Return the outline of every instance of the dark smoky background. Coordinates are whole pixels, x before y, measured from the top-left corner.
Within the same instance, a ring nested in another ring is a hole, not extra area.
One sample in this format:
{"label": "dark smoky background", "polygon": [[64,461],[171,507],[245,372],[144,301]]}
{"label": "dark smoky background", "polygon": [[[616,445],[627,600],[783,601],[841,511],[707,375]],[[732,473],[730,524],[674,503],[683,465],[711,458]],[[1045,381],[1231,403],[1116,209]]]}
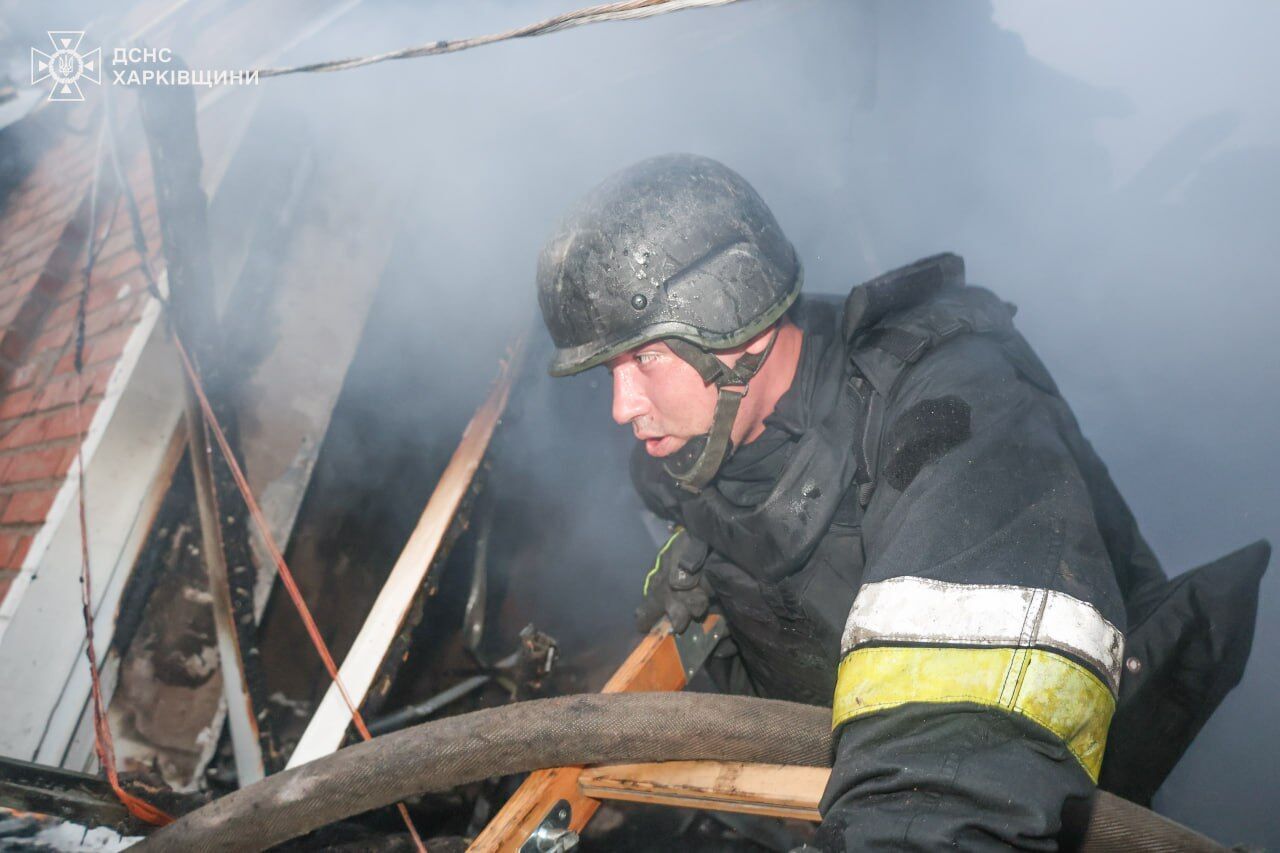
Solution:
{"label": "dark smoky background", "polygon": [[[407,495],[398,529],[412,526],[432,479],[403,483],[405,466],[421,451],[438,473],[512,338],[527,328],[536,336],[530,358],[545,359],[532,282],[537,251],[568,204],[605,175],[645,156],[682,150],[716,157],[745,175],[768,201],[804,261],[809,291],[841,294],[866,277],[945,249],[964,255],[971,279],[1019,305],[1018,325],[1047,362],[1171,575],[1260,537],[1280,538],[1280,466],[1274,444],[1280,419],[1280,289],[1276,284],[1280,223],[1280,60],[1265,38],[1280,26],[1278,7],[1264,2],[1024,4],[978,0],[751,0],[727,7],[591,27],[464,52],[343,72],[262,80],[264,108],[287,117],[374,186],[390,182],[412,186],[401,233],[327,443],[327,470],[345,466],[367,496],[395,489]],[[509,509],[496,526],[512,592],[569,651],[589,649],[595,636],[631,643],[629,614],[652,549],[625,478],[626,435],[610,424],[608,378],[601,372],[556,382],[525,372],[491,487]],[[1277,571],[1267,576],[1250,667],[1156,799],[1159,810],[1222,840],[1280,847],[1280,744]],[[433,4],[364,0],[280,60],[290,65],[502,30],[578,7],[569,0]],[[11,7],[12,29],[63,26],[42,9]]]}

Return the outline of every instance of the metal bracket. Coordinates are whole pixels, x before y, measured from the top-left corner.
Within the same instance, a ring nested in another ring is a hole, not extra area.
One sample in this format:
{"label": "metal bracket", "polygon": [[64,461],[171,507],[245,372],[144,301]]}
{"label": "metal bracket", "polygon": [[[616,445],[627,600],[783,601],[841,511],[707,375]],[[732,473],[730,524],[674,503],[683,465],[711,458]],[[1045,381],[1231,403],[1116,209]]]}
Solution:
{"label": "metal bracket", "polygon": [[703,623],[691,622],[684,632],[673,635],[676,648],[686,679],[691,678],[701,668],[716,646],[728,633],[727,622],[723,617],[715,618],[711,630],[704,630]]}
{"label": "metal bracket", "polygon": [[519,853],[565,853],[576,848],[579,841],[578,834],[569,828],[572,817],[572,807],[567,800],[561,799],[554,805],[540,824],[520,848]]}

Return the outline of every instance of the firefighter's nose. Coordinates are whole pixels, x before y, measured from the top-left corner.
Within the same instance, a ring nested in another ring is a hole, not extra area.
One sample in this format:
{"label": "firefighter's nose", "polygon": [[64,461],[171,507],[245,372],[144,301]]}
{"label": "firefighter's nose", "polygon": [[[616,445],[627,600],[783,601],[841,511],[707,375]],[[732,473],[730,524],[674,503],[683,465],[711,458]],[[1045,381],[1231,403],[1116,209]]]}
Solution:
{"label": "firefighter's nose", "polygon": [[612,416],[616,423],[624,425],[649,411],[649,402],[640,388],[634,367],[630,365],[623,365],[613,370],[613,393]]}

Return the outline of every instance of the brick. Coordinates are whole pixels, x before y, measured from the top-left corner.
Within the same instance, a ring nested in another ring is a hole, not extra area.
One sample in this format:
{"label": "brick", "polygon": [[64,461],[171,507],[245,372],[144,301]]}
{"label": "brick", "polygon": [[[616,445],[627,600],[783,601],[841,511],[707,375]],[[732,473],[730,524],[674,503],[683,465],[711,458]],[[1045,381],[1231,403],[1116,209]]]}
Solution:
{"label": "brick", "polygon": [[103,243],[98,259],[98,263],[105,263],[114,258],[118,258],[123,253],[131,253],[136,257],[131,227],[126,218],[126,214],[122,211],[118,216],[116,227]]}
{"label": "brick", "polygon": [[15,319],[21,311],[24,304],[29,301],[28,295],[34,287],[37,276],[31,276],[10,281],[4,288],[2,296],[2,303],[6,309],[3,315],[6,319],[6,325]]}
{"label": "brick", "polygon": [[46,488],[14,493],[0,520],[6,524],[39,524],[44,522],[56,496],[57,488]]}
{"label": "brick", "polygon": [[23,229],[23,232],[9,234],[9,244],[10,252],[7,262],[8,268],[16,271],[33,260],[40,261],[35,266],[40,266],[49,256],[56,241],[56,235],[43,235],[39,237],[34,237],[26,232],[30,229]]}
{"label": "brick", "polygon": [[42,272],[37,280],[34,292],[44,297],[52,303],[60,299],[64,299],[78,293],[83,279],[77,270],[65,271],[60,271],[53,268],[52,264]]}
{"label": "brick", "polygon": [[15,281],[38,277],[46,265],[49,258],[49,251],[49,247],[44,247],[16,261],[11,265],[9,273]]}
{"label": "brick", "polygon": [[40,205],[38,199],[29,200],[24,198],[14,200],[19,202],[6,211],[5,221],[6,229],[9,233],[20,231],[40,216]]}
{"label": "brick", "polygon": [[32,263],[31,259],[41,255],[47,258],[47,253],[51,251],[58,241],[65,220],[61,221],[51,218],[36,218],[16,224],[12,233],[13,245],[28,248],[28,253],[22,256],[21,263]]}
{"label": "brick", "polygon": [[139,268],[141,262],[140,257],[130,240],[123,250],[117,252],[109,258],[100,257],[93,270],[93,280],[96,285],[100,278],[104,282]]}
{"label": "brick", "polygon": [[34,405],[36,394],[36,389],[22,389],[6,394],[0,401],[0,420],[6,420],[27,414],[34,410]]}
{"label": "brick", "polygon": [[32,334],[20,318],[0,333],[0,355],[11,363],[16,364],[22,362],[31,342]]}
{"label": "brick", "polygon": [[47,327],[67,324],[73,321],[77,311],[78,303],[77,299],[72,298],[61,302],[47,317],[45,322]]}
{"label": "brick", "polygon": [[39,335],[32,343],[28,353],[32,355],[63,348],[69,340],[75,325],[71,323],[65,323],[48,328]]}
{"label": "brick", "polygon": [[119,300],[117,303],[107,306],[95,312],[89,313],[86,317],[86,335],[91,337],[100,335],[120,323],[123,317],[127,315],[128,305],[122,305]]}
{"label": "brick", "polygon": [[141,318],[146,307],[150,300],[150,294],[141,293],[123,306],[121,322],[127,322],[131,324],[136,324]]}
{"label": "brick", "polygon": [[23,452],[11,458],[10,463],[5,470],[2,481],[6,484],[19,483],[50,479],[61,479],[66,473],[75,454],[75,448],[71,446],[63,446]]}
{"label": "brick", "polygon": [[147,287],[145,275],[142,269],[138,267],[120,276],[113,282],[112,287],[116,296],[117,300],[127,299],[139,293],[146,292]]}
{"label": "brick", "polygon": [[81,420],[77,422],[74,408],[69,408],[58,411],[45,416],[41,436],[43,441],[53,441],[64,438],[76,437],[81,433],[81,427],[87,428],[97,407],[96,403],[81,407]]}
{"label": "brick", "polygon": [[[22,562],[29,551],[32,539],[31,535],[5,531],[0,531],[0,570],[16,570],[21,568]],[[4,572],[0,572],[1,577]]]}
{"label": "brick", "polygon": [[6,390],[11,391],[30,386],[39,372],[40,364],[32,361],[22,365],[11,374],[6,385]]}
{"label": "brick", "polygon": [[[109,363],[97,366],[92,371],[92,380],[86,392],[86,398],[101,397],[105,394],[115,367],[115,363]],[[90,371],[86,371],[87,375]]]}
{"label": "brick", "polygon": [[7,424],[3,433],[0,437],[0,450],[14,450],[42,442],[46,418],[28,414],[21,419]]}
{"label": "brick", "polygon": [[17,312],[25,302],[29,301],[28,296],[32,288],[29,284],[34,284],[35,276],[18,279],[8,277],[8,270],[0,271],[0,285],[3,289],[0,293],[0,304],[9,309],[4,316],[11,318],[17,315]]}
{"label": "brick", "polygon": [[2,603],[7,595],[17,574],[16,572],[11,572],[7,570],[0,570],[0,603]]}
{"label": "brick", "polygon": [[[38,411],[44,411],[73,403],[76,399],[77,379],[74,371],[49,381],[36,397],[33,410]],[[80,387],[83,396],[84,387],[89,381],[85,377],[81,377]]]}
{"label": "brick", "polygon": [[[69,349],[57,360],[52,371],[52,376],[59,376],[73,371],[75,367],[74,362],[74,352]],[[86,352],[86,358],[88,353]]]}
{"label": "brick", "polygon": [[24,536],[19,543],[10,556],[10,568],[17,570],[22,568],[24,560],[30,551],[33,539],[31,536]]}
{"label": "brick", "polygon": [[41,414],[33,414],[25,416],[0,428],[3,432],[0,436],[0,451],[13,451],[39,444],[75,437],[80,434],[80,425],[87,429],[97,406],[97,402],[81,406],[81,421],[77,424],[74,406]]}
{"label": "brick", "polygon": [[89,348],[85,358],[85,364],[96,364],[104,362],[117,360],[121,354],[134,330],[132,325],[115,329],[91,339]]}
{"label": "brick", "polygon": [[[118,289],[114,282],[107,281],[91,287],[86,302],[87,311],[93,312],[110,305],[116,301],[116,293]],[[71,299],[73,303],[77,300]]]}
{"label": "brick", "polygon": [[73,215],[77,206],[87,197],[88,191],[87,187],[70,186],[60,192],[50,193],[38,208],[41,216],[51,220],[63,220],[70,219]]}

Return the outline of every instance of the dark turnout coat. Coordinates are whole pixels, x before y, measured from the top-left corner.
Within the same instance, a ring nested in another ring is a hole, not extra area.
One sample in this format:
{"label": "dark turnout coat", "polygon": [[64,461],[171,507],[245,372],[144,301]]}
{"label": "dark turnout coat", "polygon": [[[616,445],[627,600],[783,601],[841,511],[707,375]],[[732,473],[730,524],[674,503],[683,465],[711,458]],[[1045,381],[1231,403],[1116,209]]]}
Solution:
{"label": "dark turnout coat", "polygon": [[858,286],[844,302],[803,299],[790,314],[805,334],[797,376],[757,440],[736,450],[711,486],[698,495],[684,494],[642,450],[633,460],[633,479],[650,509],[684,528],[696,554],[730,626],[737,657],[718,662],[729,688],[831,706],[838,745],[820,835],[824,849],[1057,849],[1068,844],[1096,784],[1147,802],[1226,691],[1239,680],[1251,642],[1258,584],[1270,550],[1261,542],[1169,582],[1046,369],[1012,325],[1013,308],[983,288],[965,285],[961,258],[942,254]]}

